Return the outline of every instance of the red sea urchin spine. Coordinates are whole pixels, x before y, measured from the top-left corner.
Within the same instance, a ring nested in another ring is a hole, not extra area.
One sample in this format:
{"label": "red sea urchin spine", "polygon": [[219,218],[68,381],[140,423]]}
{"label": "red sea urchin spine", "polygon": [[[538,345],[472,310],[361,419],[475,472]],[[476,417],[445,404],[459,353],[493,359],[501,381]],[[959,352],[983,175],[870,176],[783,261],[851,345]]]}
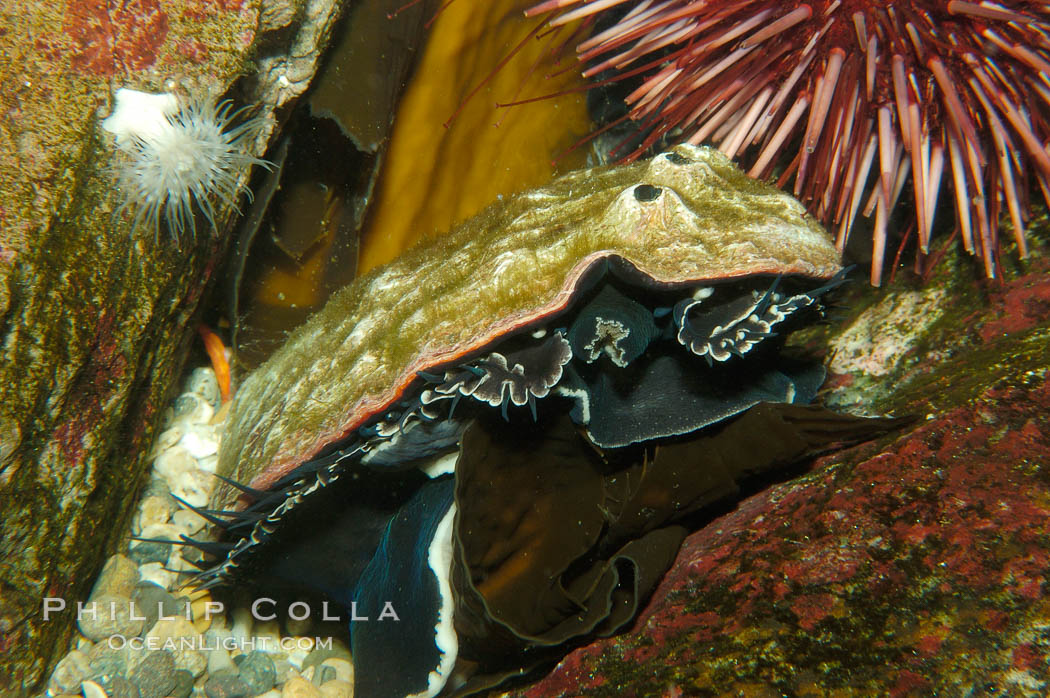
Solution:
{"label": "red sea urchin spine", "polygon": [[[588,77],[610,69],[622,77],[641,74],[644,83],[627,97],[630,115],[648,135],[632,157],[667,135],[693,142],[711,141],[728,155],[744,161],[753,177],[767,178],[781,162],[780,186],[794,179],[794,193],[837,234],[838,248],[844,249],[858,212],[875,215],[871,281],[881,283],[889,218],[909,177],[914,200],[914,224],[921,252],[927,253],[942,181],[948,177],[955,201],[955,226],[967,251],[980,257],[988,278],[997,275],[998,219],[1004,204],[1022,257],[1026,252],[1024,229],[1029,210],[1027,197],[1033,177],[1050,203],[1050,2],[909,1],[886,4],[862,0],[816,0],[806,3],[771,0],[641,0],[616,23],[576,47]],[[593,16],[628,0],[552,0],[529,9],[528,15],[551,13],[551,26]]]}

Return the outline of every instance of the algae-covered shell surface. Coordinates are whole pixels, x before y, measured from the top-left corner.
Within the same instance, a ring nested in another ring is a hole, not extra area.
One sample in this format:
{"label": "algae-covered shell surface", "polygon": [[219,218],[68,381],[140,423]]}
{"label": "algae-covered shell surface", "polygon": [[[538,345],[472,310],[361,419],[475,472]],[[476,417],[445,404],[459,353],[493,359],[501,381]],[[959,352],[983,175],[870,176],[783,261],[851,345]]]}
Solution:
{"label": "algae-covered shell surface", "polygon": [[[421,373],[449,365],[509,334],[565,309],[588,269],[603,259],[621,259],[657,285],[693,285],[759,275],[796,275],[827,280],[840,271],[839,257],[827,233],[788,194],[747,177],[714,149],[681,145],[648,161],[569,173],[543,188],[508,197],[445,236],[425,241],[393,262],[362,277],[332,298],[326,307],[293,333],[286,345],[244,382],[236,396],[222,441],[218,473],[262,490],[333,443],[341,441],[397,400]],[[214,504],[227,509],[236,491],[222,487]]]}

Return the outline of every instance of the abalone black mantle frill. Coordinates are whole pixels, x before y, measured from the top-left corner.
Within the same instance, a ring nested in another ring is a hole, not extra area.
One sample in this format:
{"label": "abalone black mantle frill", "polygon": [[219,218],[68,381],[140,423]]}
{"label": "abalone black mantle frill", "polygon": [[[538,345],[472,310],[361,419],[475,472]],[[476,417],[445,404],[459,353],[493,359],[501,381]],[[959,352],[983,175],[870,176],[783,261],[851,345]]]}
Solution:
{"label": "abalone black mantle frill", "polygon": [[375,608],[391,602],[404,621],[351,626],[356,696],[443,695],[480,689],[533,668],[584,637],[615,632],[628,622],[673,559],[690,518],[702,507],[736,491],[737,480],[882,429],[884,425],[808,407],[825,375],[821,366],[780,356],[783,333],[820,310],[820,298],[843,280],[836,250],[826,235],[788,195],[745,177],[714,150],[682,145],[645,163],[574,173],[494,206],[445,237],[422,245],[342,291],[241,387],[223,437],[218,474],[230,480],[213,501],[225,513],[229,552],[202,576],[211,584],[253,571],[294,577],[340,601]]}

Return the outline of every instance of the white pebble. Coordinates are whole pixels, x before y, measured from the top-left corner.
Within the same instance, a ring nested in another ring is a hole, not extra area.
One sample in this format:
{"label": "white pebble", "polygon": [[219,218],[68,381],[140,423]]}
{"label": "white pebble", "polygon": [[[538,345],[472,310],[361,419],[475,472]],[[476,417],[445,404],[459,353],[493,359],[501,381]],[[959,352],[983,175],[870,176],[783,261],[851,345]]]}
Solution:
{"label": "white pebble", "polygon": [[203,458],[197,462],[197,467],[199,471],[215,474],[218,463],[218,455],[212,455]]}
{"label": "white pebble", "polygon": [[208,474],[194,470],[179,475],[172,483],[172,494],[180,498],[190,505],[196,507],[206,507],[208,503],[213,477]]}
{"label": "white pebble", "polygon": [[81,689],[85,698],[108,698],[107,694],[98,684],[93,681],[84,681],[81,685]]}
{"label": "white pebble", "polygon": [[180,475],[195,469],[196,465],[193,458],[185,448],[177,445],[160,454],[154,463],[154,471],[168,482],[169,487],[173,489],[173,484]]}
{"label": "white pebble", "polygon": [[153,452],[155,458],[160,454],[174,446],[183,437],[185,430],[183,426],[179,425],[165,430],[159,435],[155,444]]}
{"label": "white pebble", "polygon": [[171,516],[171,523],[177,529],[179,533],[190,536],[202,530],[207,522],[204,518],[191,510],[187,509],[180,509]]}
{"label": "white pebble", "polygon": [[178,534],[178,529],[170,523],[153,524],[143,529],[141,537],[145,538],[175,541],[179,541]]}
{"label": "white pebble", "polygon": [[141,580],[152,582],[167,590],[171,589],[175,586],[178,576],[174,572],[168,571],[162,563],[156,562],[143,564],[139,569]]}
{"label": "white pebble", "polygon": [[216,454],[218,449],[218,442],[207,433],[208,429],[202,429],[198,427],[193,427],[192,430],[187,431],[178,444],[185,449],[195,459],[201,459]]}

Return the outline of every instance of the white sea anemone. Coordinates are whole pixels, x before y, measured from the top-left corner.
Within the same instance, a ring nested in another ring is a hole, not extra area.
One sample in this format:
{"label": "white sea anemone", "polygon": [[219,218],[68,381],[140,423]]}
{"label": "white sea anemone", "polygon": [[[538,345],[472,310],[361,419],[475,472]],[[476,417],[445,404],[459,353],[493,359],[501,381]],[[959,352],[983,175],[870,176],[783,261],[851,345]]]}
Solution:
{"label": "white sea anemone", "polygon": [[162,211],[170,232],[179,240],[185,231],[195,232],[195,206],[215,228],[215,200],[231,207],[243,187],[243,173],[252,164],[269,165],[247,152],[247,147],[254,139],[263,123],[260,117],[244,118],[243,110],[233,110],[230,101],[218,103],[208,99],[181,98],[169,93],[151,94],[123,88],[116,92],[113,113],[102,122],[102,127],[115,135],[117,146],[127,155],[118,166],[117,176],[123,199],[117,214],[129,209],[133,211],[135,225],[147,225],[158,235]]}

